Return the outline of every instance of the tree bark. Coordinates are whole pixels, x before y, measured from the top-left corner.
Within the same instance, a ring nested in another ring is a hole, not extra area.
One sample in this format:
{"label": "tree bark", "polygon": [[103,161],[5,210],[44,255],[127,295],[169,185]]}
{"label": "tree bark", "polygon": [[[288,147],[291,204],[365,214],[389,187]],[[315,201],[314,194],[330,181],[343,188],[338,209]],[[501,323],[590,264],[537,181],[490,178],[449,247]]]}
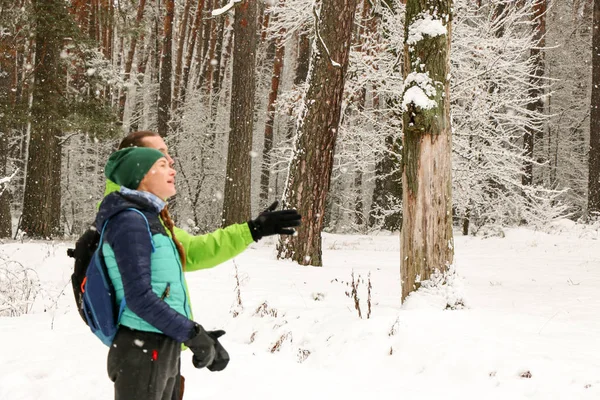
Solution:
{"label": "tree bark", "polygon": [[[11,134],[13,122],[10,117],[17,109],[16,100],[12,89],[16,89],[16,75],[17,56],[16,41],[10,41],[11,35],[0,35],[0,53],[5,55],[0,60],[0,98],[0,178],[5,178],[7,175],[8,151],[8,145]],[[10,205],[10,189],[11,181],[0,185],[0,239],[12,238],[12,223]]]}
{"label": "tree bark", "polygon": [[230,127],[223,211],[223,226],[247,221],[250,216],[251,162],[251,152],[254,115],[255,91],[255,68],[257,37],[257,1],[247,0],[239,4],[235,10],[234,31],[233,70],[231,97]]}
{"label": "tree bark", "polygon": [[[403,223],[401,235],[401,266],[402,300],[419,287],[421,281],[430,279],[434,273],[445,273],[453,261],[451,154],[450,98],[449,93],[449,62],[452,14],[452,0],[407,0],[404,54],[404,75],[406,83],[404,102],[408,103],[403,116]],[[414,21],[422,18],[423,13],[433,13],[432,19],[440,18],[447,32],[436,36],[425,35],[421,40],[410,41],[409,30]],[[424,107],[407,100],[408,91],[418,89],[425,95],[421,85],[406,78],[413,73],[426,74],[432,80],[431,87],[434,93],[427,96],[434,103]]]}
{"label": "tree bark", "polygon": [[[276,105],[284,62],[285,48],[284,44],[279,37],[275,42],[275,50],[273,62],[273,70],[271,80],[271,86],[268,99],[267,110],[267,118],[265,124],[263,153],[263,157],[261,171],[261,189],[260,193],[261,207],[268,207],[270,187],[269,189],[271,170],[271,152],[273,148],[274,127],[275,117]],[[282,37],[285,33],[285,30],[279,32]],[[279,0],[282,5],[286,0]]]}
{"label": "tree bark", "polygon": [[186,0],[183,16],[178,35],[178,43],[176,57],[176,62],[174,78],[174,83],[172,107],[172,111],[174,112],[178,109],[180,105],[179,101],[180,87],[182,75],[184,46],[186,41],[186,35],[188,31],[188,22],[191,5],[193,0]]}
{"label": "tree bark", "polygon": [[588,180],[588,211],[591,213],[600,213],[600,10],[600,1],[596,0],[593,6],[593,15],[592,62],[592,89],[591,100],[590,125],[589,171]]}
{"label": "tree bark", "polygon": [[303,218],[303,225],[297,230],[297,235],[280,240],[278,247],[278,258],[290,258],[302,265],[322,266],[322,250],[321,233],[323,228],[326,200],[330,185],[334,154],[341,113],[341,106],[348,63],[357,0],[334,0],[321,3],[319,12],[315,11],[315,30],[316,34],[309,68],[308,89],[304,97],[293,156],[283,198],[286,206],[298,209]]}
{"label": "tree bark", "polygon": [[196,43],[198,40],[198,34],[202,32],[200,28],[202,23],[202,14],[204,6],[204,0],[198,0],[195,17],[190,36],[190,40],[188,44],[185,65],[183,69],[183,80],[181,84],[179,99],[177,100],[180,105],[184,104],[188,85],[192,61],[194,58],[194,50],[196,47]]}
{"label": "tree bark", "polygon": [[173,24],[175,0],[166,0],[166,13],[164,22],[162,50],[161,63],[161,69],[159,87],[158,112],[158,120],[157,129],[160,136],[164,138],[168,135],[170,117],[172,94],[171,90],[172,74],[172,58]]}
{"label": "tree bark", "polygon": [[[534,33],[535,47],[531,49],[530,56],[533,60],[534,64],[534,70],[530,80],[531,86],[529,90],[529,94],[531,101],[526,108],[531,111],[544,113],[544,104],[541,96],[544,94],[540,88],[541,82],[545,74],[545,58],[544,54],[546,27],[546,15],[547,5],[546,0],[537,0],[533,7],[535,12],[532,17],[534,25]],[[535,142],[543,139],[543,126],[533,125],[529,124],[526,129],[524,137],[524,148],[525,156],[529,159],[525,162],[522,180],[522,185],[532,185],[533,181],[533,168],[534,150]]]}
{"label": "tree bark", "polygon": [[[147,0],[140,0],[138,5],[135,24],[135,33],[132,35],[129,49],[125,63],[124,78],[125,83],[128,83],[130,79],[130,75],[132,67],[138,37],[137,33],[141,24],[143,17],[146,1]],[[119,120],[123,121],[126,100],[127,92],[127,88],[123,88],[119,100]]]}
{"label": "tree bark", "polygon": [[65,94],[60,92],[66,84],[62,80],[62,71],[60,63],[60,55],[64,38],[61,29],[66,23],[66,11],[62,0],[37,0],[33,2],[36,24],[35,79],[31,112],[31,132],[28,155],[26,184],[21,228],[31,238],[50,238],[60,234],[61,163],[61,151],[59,140],[67,107],[64,103]]}

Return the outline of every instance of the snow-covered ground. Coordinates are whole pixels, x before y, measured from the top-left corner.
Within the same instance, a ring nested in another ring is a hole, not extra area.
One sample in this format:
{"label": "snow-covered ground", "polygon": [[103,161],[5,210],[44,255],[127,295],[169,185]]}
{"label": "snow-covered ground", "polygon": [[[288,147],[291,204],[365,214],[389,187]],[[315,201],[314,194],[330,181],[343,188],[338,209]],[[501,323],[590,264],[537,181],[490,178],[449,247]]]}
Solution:
{"label": "snow-covered ground", "polygon": [[[363,236],[324,235],[324,268],[301,267],[291,262],[275,260],[274,238],[255,245],[234,260],[216,268],[187,274],[196,320],[208,329],[223,328],[228,332],[221,340],[233,358],[227,369],[219,373],[193,369],[188,351],[182,356],[187,399],[303,399],[487,399],[600,399],[600,231],[565,222],[555,225],[551,234],[524,229],[506,230],[506,238],[455,237],[457,279],[451,288],[421,293],[400,306],[399,239],[397,235]],[[44,289],[37,297],[31,313],[20,317],[0,317],[0,400],[111,399],[113,390],[105,369],[107,348],[88,331],[75,310],[69,280],[72,263],[64,252],[71,243],[11,243],[0,245],[0,265],[10,259],[36,271]],[[352,299],[346,296],[353,271],[358,283],[358,293],[363,319],[359,318]],[[447,300],[462,300],[467,307],[457,310],[443,310]],[[372,286],[372,314],[368,320],[367,289],[369,273]],[[239,272],[242,309],[236,303],[236,264]]]}

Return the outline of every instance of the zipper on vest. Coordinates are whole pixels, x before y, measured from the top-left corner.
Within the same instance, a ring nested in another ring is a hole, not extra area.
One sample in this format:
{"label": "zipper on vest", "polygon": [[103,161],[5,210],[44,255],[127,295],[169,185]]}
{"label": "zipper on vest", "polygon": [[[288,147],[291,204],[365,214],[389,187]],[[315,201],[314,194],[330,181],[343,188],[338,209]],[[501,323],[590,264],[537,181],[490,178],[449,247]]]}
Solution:
{"label": "zipper on vest", "polygon": [[165,301],[165,298],[169,297],[170,293],[170,283],[167,283],[166,289],[165,290],[161,296],[161,300]]}

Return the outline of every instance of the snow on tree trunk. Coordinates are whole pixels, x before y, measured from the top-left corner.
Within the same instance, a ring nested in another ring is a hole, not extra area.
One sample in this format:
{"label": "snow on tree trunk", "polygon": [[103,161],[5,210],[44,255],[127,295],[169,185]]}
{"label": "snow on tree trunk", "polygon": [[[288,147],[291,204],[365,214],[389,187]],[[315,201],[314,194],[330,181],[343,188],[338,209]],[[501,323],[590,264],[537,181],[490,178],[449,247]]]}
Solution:
{"label": "snow on tree trunk", "polygon": [[257,1],[247,0],[236,6],[234,28],[233,73],[231,92],[230,130],[224,195],[223,216],[223,226],[246,221],[250,217],[251,162],[251,158],[255,97],[255,73],[257,22]]}
{"label": "snow on tree trunk", "polygon": [[31,129],[27,165],[27,172],[21,228],[29,237],[36,238],[56,237],[60,232],[61,168],[61,148],[59,142],[63,122],[68,110],[64,103],[64,95],[60,90],[64,85],[60,58],[64,37],[60,27],[67,24],[66,8],[61,0],[37,0],[33,3],[36,23],[35,81],[31,111]]}
{"label": "snow on tree trunk", "polygon": [[352,31],[357,0],[333,0],[322,3],[319,12],[315,12],[315,36],[308,76],[308,88],[303,100],[295,146],[285,190],[283,197],[286,206],[297,208],[303,217],[303,225],[298,230],[297,236],[282,238],[278,245],[278,258],[290,258],[303,265],[322,266],[322,247],[321,238],[325,209],[326,197],[329,190],[335,146],[340,119],[342,98],[349,55]]}
{"label": "snow on tree trunk", "polygon": [[600,10],[600,0],[594,1],[593,15],[592,64],[592,94],[591,98],[590,131],[589,166],[588,187],[588,204],[589,212],[597,213],[600,212]]}
{"label": "snow on tree trunk", "polygon": [[451,154],[451,136],[449,90],[449,66],[451,27],[451,0],[408,0],[406,7],[406,20],[404,54],[404,72],[405,82],[403,126],[404,139],[403,156],[403,223],[401,235],[401,266],[402,300],[419,287],[421,281],[428,280],[435,272],[444,273],[453,262]]}

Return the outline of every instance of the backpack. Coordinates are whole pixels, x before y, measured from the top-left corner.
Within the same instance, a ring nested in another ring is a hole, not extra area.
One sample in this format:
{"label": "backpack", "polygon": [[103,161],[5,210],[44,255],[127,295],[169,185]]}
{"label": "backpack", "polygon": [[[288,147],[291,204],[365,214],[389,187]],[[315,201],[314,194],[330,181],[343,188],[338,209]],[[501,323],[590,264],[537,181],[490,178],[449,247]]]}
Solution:
{"label": "backpack", "polygon": [[[110,218],[105,221],[101,232],[99,234],[95,228],[88,229],[78,240],[74,249],[67,249],[67,255],[75,259],[74,272],[71,277],[76,306],[81,317],[91,330],[105,345],[110,346],[117,332],[121,315],[127,304],[124,297],[117,309],[115,301],[115,292],[106,267],[102,254],[103,235]],[[144,214],[135,208],[126,208],[141,214],[146,223],[151,241],[152,237],[148,221]]]}

